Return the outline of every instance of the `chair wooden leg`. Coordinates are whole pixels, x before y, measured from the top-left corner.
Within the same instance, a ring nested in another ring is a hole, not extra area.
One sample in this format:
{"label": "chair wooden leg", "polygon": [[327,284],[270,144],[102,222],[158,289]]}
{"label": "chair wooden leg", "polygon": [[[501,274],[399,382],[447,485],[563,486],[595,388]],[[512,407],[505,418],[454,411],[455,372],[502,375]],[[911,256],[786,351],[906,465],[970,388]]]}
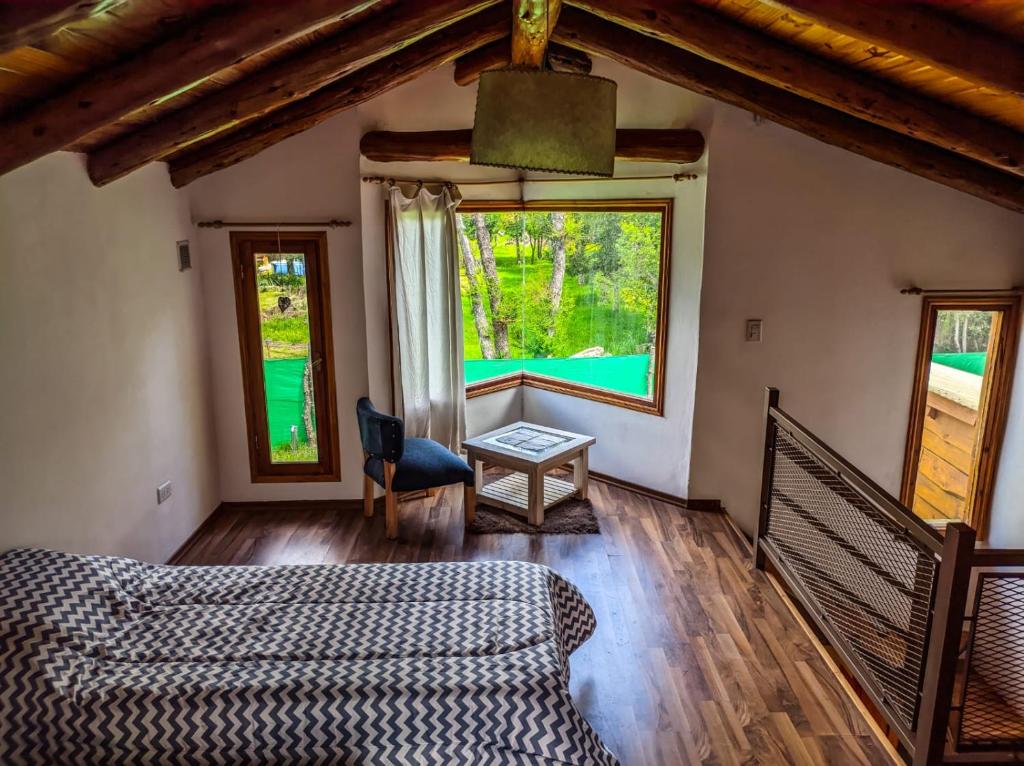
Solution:
{"label": "chair wooden leg", "polygon": [[395,540],[398,536],[398,512],[396,495],[391,486],[395,470],[394,464],[385,461],[384,466],[386,513],[386,538]]}
{"label": "chair wooden leg", "polygon": [[464,507],[465,525],[468,526],[474,522],[476,510],[476,490],[474,485],[464,484]]}
{"label": "chair wooden leg", "polygon": [[364,486],[363,491],[363,509],[364,517],[371,518],[374,513],[374,480],[369,476],[364,474],[363,482]]}

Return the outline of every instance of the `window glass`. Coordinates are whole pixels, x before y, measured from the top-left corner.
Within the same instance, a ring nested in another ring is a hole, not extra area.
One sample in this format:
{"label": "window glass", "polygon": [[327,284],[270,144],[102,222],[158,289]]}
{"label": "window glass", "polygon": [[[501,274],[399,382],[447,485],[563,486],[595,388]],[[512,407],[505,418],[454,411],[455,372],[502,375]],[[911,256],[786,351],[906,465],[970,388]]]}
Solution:
{"label": "window glass", "polygon": [[648,400],[655,398],[659,319],[665,231],[666,205],[602,210],[586,209],[470,210],[459,213],[466,385],[518,374]]}
{"label": "window glass", "polygon": [[305,260],[304,254],[278,254],[256,253],[255,261],[266,406],[272,463],[301,462],[315,463],[319,461],[316,436],[316,413],[313,393]]}

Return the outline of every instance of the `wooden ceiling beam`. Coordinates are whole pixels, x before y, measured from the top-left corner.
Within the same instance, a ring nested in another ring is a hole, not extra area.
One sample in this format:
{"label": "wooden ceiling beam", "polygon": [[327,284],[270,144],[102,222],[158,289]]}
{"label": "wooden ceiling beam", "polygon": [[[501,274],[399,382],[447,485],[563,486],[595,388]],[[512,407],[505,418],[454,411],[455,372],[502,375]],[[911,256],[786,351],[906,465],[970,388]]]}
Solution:
{"label": "wooden ceiling beam", "polygon": [[338,113],[353,107],[450,62],[468,52],[508,34],[507,8],[495,6],[437,31],[393,54],[328,85],[302,99],[228,132],[198,143],[171,157],[169,162],[172,185],[181,187],[203,176],[236,164],[287,138],[309,129]]}
{"label": "wooden ceiling beam", "polygon": [[583,50],[591,55],[603,56],[654,77],[754,113],[819,140],[973,195],[1017,212],[1024,212],[1024,183],[1017,177],[901,134],[856,118],[762,82],[699,56],[575,9],[566,8],[553,35],[554,40]]}
{"label": "wooden ceiling beam", "polygon": [[[511,62],[511,40],[507,38],[490,44],[456,59],[454,77],[456,84],[464,86],[476,82],[482,72],[494,69],[508,67]],[[547,50],[549,67],[554,71],[588,74],[592,71],[592,60],[585,53],[554,43],[550,43]]]}
{"label": "wooden ceiling beam", "polygon": [[512,0],[513,11],[511,49],[511,62],[513,66],[537,69],[543,67],[549,37],[557,22],[563,0]]}
{"label": "wooden ceiling beam", "polygon": [[154,121],[91,152],[88,161],[88,173],[95,184],[102,186],[148,163],[180,150],[194,141],[233,127],[297,100],[347,73],[384,57],[440,28],[495,4],[498,0],[434,0],[430,5],[414,0],[406,0],[341,31],[212,94]]}
{"label": "wooden ceiling beam", "polygon": [[1024,94],[1024,49],[1014,40],[961,19],[943,15],[939,10],[909,3],[866,2],[862,0],[765,0],[768,4],[792,11],[832,30],[878,45],[941,69],[978,84],[1020,95]]}
{"label": "wooden ceiling beam", "polygon": [[31,0],[1,0],[0,5],[0,54],[19,47],[35,45],[66,26],[88,18],[95,13],[108,11],[120,3],[101,0]]}
{"label": "wooden ceiling beam", "polygon": [[741,73],[883,127],[916,138],[1011,173],[1024,176],[1024,138],[1021,133],[850,68],[808,53],[690,2],[671,0],[566,0],[578,8],[723,65]]}
{"label": "wooden ceiling beam", "polygon": [[163,96],[182,90],[246,56],[277,44],[330,20],[347,16],[372,5],[374,0],[305,0],[301,3],[243,3],[222,7],[161,42],[147,47],[100,70],[88,74],[53,97],[31,106],[0,123],[0,175],[53,151],[59,150],[88,134]]}
{"label": "wooden ceiling beam", "polygon": [[[369,160],[379,162],[418,161],[453,161],[468,162],[470,158],[472,129],[409,132],[371,131],[363,135],[360,144],[360,153]],[[701,131],[687,129],[617,129],[616,134],[616,160],[686,164],[698,161],[704,152],[705,141]]]}

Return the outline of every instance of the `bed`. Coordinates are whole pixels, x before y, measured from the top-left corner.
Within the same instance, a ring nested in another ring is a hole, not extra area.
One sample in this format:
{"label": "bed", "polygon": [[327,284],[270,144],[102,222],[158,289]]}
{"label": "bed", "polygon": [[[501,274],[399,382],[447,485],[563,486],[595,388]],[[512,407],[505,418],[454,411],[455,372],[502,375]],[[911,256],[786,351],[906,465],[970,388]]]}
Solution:
{"label": "bed", "polygon": [[524,562],[493,562],[252,567],[171,567],[111,557],[73,555],[25,548],[0,554],[0,763],[159,763],[534,764],[617,764],[575,706],[568,691],[569,655],[596,629],[593,613],[577,589],[549,568]]}

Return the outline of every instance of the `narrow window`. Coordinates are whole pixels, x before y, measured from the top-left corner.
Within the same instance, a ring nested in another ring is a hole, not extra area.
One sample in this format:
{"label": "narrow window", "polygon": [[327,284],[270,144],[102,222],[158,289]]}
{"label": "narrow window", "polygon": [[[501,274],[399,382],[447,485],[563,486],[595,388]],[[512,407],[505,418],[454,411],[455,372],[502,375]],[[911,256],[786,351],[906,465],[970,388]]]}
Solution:
{"label": "narrow window", "polygon": [[970,524],[984,537],[1011,386],[1019,322],[1019,296],[981,297],[954,294],[925,298],[901,498],[919,516],[939,526],[954,520]]}
{"label": "narrow window", "polygon": [[310,481],[336,481],[340,479],[335,390],[333,372],[326,237],[321,233],[231,232],[231,240],[251,471],[253,482]]}
{"label": "narrow window", "polygon": [[462,203],[457,216],[462,286],[465,369],[467,393],[470,397],[513,385],[527,385],[656,414],[662,414],[671,231],[671,200],[609,200],[580,202]]}

